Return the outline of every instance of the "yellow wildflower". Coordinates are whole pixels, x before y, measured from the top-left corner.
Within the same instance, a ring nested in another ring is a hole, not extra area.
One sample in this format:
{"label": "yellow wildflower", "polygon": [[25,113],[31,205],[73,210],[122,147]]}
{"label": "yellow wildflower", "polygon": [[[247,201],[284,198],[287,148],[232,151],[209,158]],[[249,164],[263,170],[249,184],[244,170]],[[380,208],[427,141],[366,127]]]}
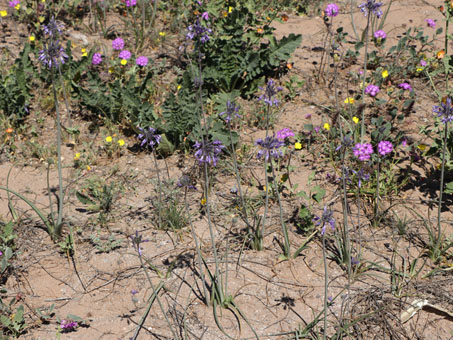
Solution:
{"label": "yellow wildflower", "polygon": [[80,159],[81,154],[80,153],[76,153],[74,157],[75,162],[76,161]]}
{"label": "yellow wildflower", "polygon": [[35,36],[31,35],[33,36],[29,36],[29,40],[30,42],[34,42],[35,40]]}
{"label": "yellow wildflower", "polygon": [[87,57],[88,55],[88,54],[85,48],[83,48],[81,49],[82,55],[82,57]]}
{"label": "yellow wildflower", "polygon": [[118,143],[120,147],[123,146],[124,146],[125,142],[123,139],[119,139],[118,142]]}
{"label": "yellow wildflower", "polygon": [[205,205],[206,203],[206,198],[202,198],[201,203],[201,205]]}
{"label": "yellow wildflower", "polygon": [[328,131],[331,129],[329,128],[331,128],[329,123],[325,123],[323,126],[324,129]]}
{"label": "yellow wildflower", "polygon": [[6,17],[7,15],[7,11],[5,10],[1,10],[0,13],[0,17]]}
{"label": "yellow wildflower", "polygon": [[112,137],[111,136],[107,136],[105,139],[105,140],[107,143],[111,143],[112,141]]}
{"label": "yellow wildflower", "polygon": [[19,10],[21,6],[22,5],[18,4],[14,7],[16,10]]}
{"label": "yellow wildflower", "polygon": [[429,146],[425,144],[419,144],[417,147],[418,149],[422,151],[427,150],[425,149]]}
{"label": "yellow wildflower", "polygon": [[296,142],[294,146],[296,150],[298,150],[302,149],[302,144],[300,142]]}
{"label": "yellow wildflower", "polygon": [[127,63],[127,59],[122,59],[120,63],[121,63],[121,65],[125,66]]}
{"label": "yellow wildflower", "polygon": [[231,13],[233,11],[233,7],[231,6],[229,6],[228,9],[228,13]]}
{"label": "yellow wildflower", "polygon": [[86,167],[87,171],[90,171],[91,169],[91,168],[88,164]]}
{"label": "yellow wildflower", "polygon": [[359,122],[359,118],[355,116],[352,118],[352,119],[355,124],[358,124]]}
{"label": "yellow wildflower", "polygon": [[159,31],[159,36],[163,37],[167,34],[166,33],[161,31],[160,33]]}
{"label": "yellow wildflower", "polygon": [[423,67],[419,67],[415,70],[418,72],[419,72],[423,71]]}
{"label": "yellow wildflower", "polygon": [[109,73],[113,73],[114,69],[114,67],[109,67],[108,72]]}
{"label": "yellow wildflower", "polygon": [[355,100],[353,99],[355,98],[349,97],[345,99],[344,102],[346,104],[354,104]]}
{"label": "yellow wildflower", "polygon": [[181,85],[178,85],[177,88],[178,92],[181,88]]}
{"label": "yellow wildflower", "polygon": [[384,78],[384,79],[388,77],[389,75],[389,74],[388,70],[384,70],[383,72],[382,70],[382,78]]}

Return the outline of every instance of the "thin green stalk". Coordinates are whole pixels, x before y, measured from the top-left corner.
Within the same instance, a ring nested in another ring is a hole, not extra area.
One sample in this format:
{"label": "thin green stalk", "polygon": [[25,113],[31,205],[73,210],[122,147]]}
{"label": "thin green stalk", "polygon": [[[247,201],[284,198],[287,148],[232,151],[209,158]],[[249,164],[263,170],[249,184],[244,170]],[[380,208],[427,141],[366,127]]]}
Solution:
{"label": "thin green stalk", "polygon": [[282,232],[284,236],[284,255],[287,259],[291,256],[290,249],[290,245],[287,228],[285,222],[284,224],[283,215],[283,211],[277,184],[274,167],[273,168],[272,160],[270,160],[270,164],[273,177],[274,187],[275,192],[278,200],[279,205],[279,209],[280,221],[282,229]]}
{"label": "thin green stalk", "polygon": [[378,220],[379,216],[379,212],[380,186],[380,175],[381,161],[380,157],[378,157],[377,172],[377,177],[376,192],[375,196],[374,219],[374,223],[376,224]]}
{"label": "thin green stalk", "polygon": [[64,82],[64,79],[60,67],[58,67],[59,75],[59,79],[61,87],[62,87],[64,99],[68,117],[68,127],[71,128],[72,126],[71,114],[68,102],[68,98]]}
{"label": "thin green stalk", "polygon": [[235,171],[237,184],[240,198],[241,201],[243,217],[248,229],[252,229],[252,228],[248,220],[247,210],[241,184],[241,179],[239,169],[238,167],[236,154],[235,147],[233,141],[231,128],[231,124],[229,123],[228,122],[228,126],[230,141],[230,143],[232,151],[232,156],[234,169]]}
{"label": "thin green stalk", "polygon": [[323,252],[324,272],[325,276],[324,285],[324,323],[323,336],[323,340],[326,340],[327,326],[327,314],[328,284],[328,270],[327,266],[326,249],[325,237],[325,233],[323,233],[322,238],[323,248]]}
{"label": "thin green stalk", "polygon": [[161,172],[159,170],[155,148],[153,148],[153,155],[154,163],[156,170],[158,181],[159,189],[158,198],[159,200],[158,205],[159,203],[158,212],[158,217],[159,229],[163,228],[162,227],[162,185],[159,172]]}
{"label": "thin green stalk", "polygon": [[[365,94],[367,71],[367,59],[368,61],[367,55],[368,51],[369,35],[370,17],[371,15],[370,13],[367,17],[366,36],[365,50],[364,61],[364,71],[362,83],[362,105],[366,104],[365,103]],[[364,139],[365,133],[365,108],[362,109],[361,126],[361,142],[362,144]]]}
{"label": "thin green stalk", "polygon": [[445,124],[444,133],[443,147],[442,154],[442,164],[441,168],[440,189],[438,207],[438,214],[437,218],[438,230],[437,236],[436,243],[434,250],[435,251],[434,255],[436,258],[439,253],[441,245],[442,232],[441,223],[441,216],[442,202],[444,182],[445,168],[445,159],[448,134],[448,120]]}
{"label": "thin green stalk", "polygon": [[353,0],[351,0],[350,3],[350,12],[351,22],[354,34],[355,34],[357,40],[359,40],[359,36],[356,29],[355,25],[353,12],[353,8],[355,8]]}
{"label": "thin green stalk", "polygon": [[[263,241],[265,230],[265,226],[266,218],[268,210],[269,196],[269,184],[267,172],[267,160],[265,157],[264,163],[265,185],[265,208],[263,216],[263,221],[260,235],[258,236],[259,238],[258,243],[258,250],[262,250]],[[271,106],[267,105],[266,114],[266,121],[265,138],[267,138],[269,133],[269,123],[270,107]]]}
{"label": "thin green stalk", "polygon": [[185,209],[188,217],[189,218],[189,222],[191,229],[192,236],[195,242],[198,260],[200,275],[202,281],[204,298],[205,299],[205,303],[208,307],[209,303],[209,297],[207,291],[207,287],[203,269],[202,264],[204,261],[202,260],[202,256],[198,239],[197,235],[196,235],[191,216],[188,206],[187,199],[187,187],[185,187],[184,196]]}
{"label": "thin green stalk", "polygon": [[57,222],[55,226],[53,231],[54,235],[51,237],[59,236],[61,232],[63,215],[63,204],[64,198],[62,178],[62,173],[61,150],[61,123],[59,107],[56,90],[54,69],[52,69],[52,76],[53,92],[56,114],[57,136],[57,156],[58,174],[59,188],[58,209]]}
{"label": "thin green stalk", "polygon": [[[179,337],[173,328],[168,318],[167,314],[157,293],[154,295],[158,302],[163,315],[169,328],[172,333],[173,337],[173,339],[177,340],[180,338]],[[146,267],[144,263],[140,249],[140,244],[137,244],[137,251],[140,262],[141,267],[144,271],[147,279],[150,284],[151,288],[153,291],[153,296],[155,292],[160,290],[160,287],[157,291],[146,269]],[[150,306],[149,304],[148,308],[143,317],[143,322],[149,312]],[[163,282],[161,281],[161,282],[163,286]]]}

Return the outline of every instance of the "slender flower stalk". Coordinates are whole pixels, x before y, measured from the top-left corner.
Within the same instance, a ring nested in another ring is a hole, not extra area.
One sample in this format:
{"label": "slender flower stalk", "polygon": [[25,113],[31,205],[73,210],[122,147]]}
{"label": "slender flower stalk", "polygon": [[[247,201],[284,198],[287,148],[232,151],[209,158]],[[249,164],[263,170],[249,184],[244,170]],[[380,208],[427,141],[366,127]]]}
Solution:
{"label": "slender flower stalk", "polygon": [[141,133],[138,136],[141,142],[140,146],[142,147],[145,146],[152,149],[153,156],[158,182],[159,188],[158,197],[159,201],[158,214],[158,221],[159,229],[163,228],[162,227],[162,185],[160,177],[160,171],[158,165],[156,152],[156,148],[160,142],[161,138],[161,135],[157,134],[154,128],[150,127],[146,130],[142,128],[138,127],[138,129]]}

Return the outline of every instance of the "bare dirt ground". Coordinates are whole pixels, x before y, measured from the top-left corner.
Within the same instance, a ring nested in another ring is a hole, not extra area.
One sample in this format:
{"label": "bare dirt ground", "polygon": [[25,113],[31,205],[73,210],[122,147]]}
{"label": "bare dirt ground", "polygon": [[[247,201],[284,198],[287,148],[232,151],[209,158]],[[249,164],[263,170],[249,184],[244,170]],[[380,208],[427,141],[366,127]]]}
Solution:
{"label": "bare dirt ground", "polygon": [[[115,340],[131,338],[145,312],[152,291],[130,239],[138,231],[147,242],[142,243],[142,252],[153,266],[148,272],[155,287],[163,281],[164,287],[149,313],[139,339],[173,339],[165,318],[190,339],[228,339],[225,332],[235,339],[255,338],[252,327],[260,339],[287,339],[314,320],[323,307],[324,278],[321,239],[317,235],[300,257],[287,261],[279,261],[280,248],[276,240],[281,239],[277,204],[271,207],[264,252],[246,249],[238,239],[244,226],[228,207],[235,197],[230,191],[234,178],[221,171],[217,175],[211,205],[218,249],[222,255],[223,275],[228,275],[228,292],[251,326],[231,310],[217,308],[219,326],[215,321],[212,307],[205,306],[200,297],[200,284],[194,243],[188,228],[174,233],[155,229],[156,172],[150,154],[134,152],[131,147],[115,160],[98,158],[96,164],[76,177],[74,169],[67,167],[64,171],[65,183],[73,183],[67,190],[66,214],[69,224],[73,226],[76,247],[73,261],[61,252],[61,247],[53,243],[45,231],[37,227],[38,222],[30,208],[18,199],[13,201],[21,215],[17,256],[14,260],[14,269],[5,284],[9,296],[17,295],[20,303],[25,305],[27,331],[20,339],[55,339],[60,320],[71,314],[84,319],[82,326],[73,332],[61,334],[60,340]],[[434,309],[423,309],[405,324],[401,323],[400,316],[415,299],[424,299],[451,312],[453,308],[453,278],[451,270],[423,278],[431,269],[427,263],[418,277],[404,279],[401,296],[392,291],[389,273],[374,269],[358,274],[349,291],[345,290],[347,283],[345,270],[329,259],[329,295],[336,299],[329,307],[329,325],[340,319],[355,323],[350,339],[453,339],[453,319]],[[301,33],[304,39],[292,58],[294,65],[289,74],[299,76],[305,83],[298,96],[280,107],[275,130],[286,127],[300,132],[307,123],[320,124],[331,120],[320,108],[332,102],[335,97],[332,88],[314,81],[321,55],[315,47],[322,47],[325,27],[320,17],[302,17],[290,15],[287,23],[277,24],[277,37],[293,33]],[[353,230],[352,239],[362,236],[364,259],[389,268],[396,245],[401,259],[413,259],[423,251],[422,244],[428,237],[421,223],[408,211],[409,206],[425,216],[435,216],[433,201],[437,196],[432,180],[427,179],[424,165],[413,165],[419,176],[396,200],[385,204],[396,204],[402,217],[407,213],[415,221],[409,225],[408,236],[393,244],[395,230],[385,226],[377,227],[364,223]],[[112,213],[105,225],[100,228],[74,195],[76,184],[93,175],[110,178],[122,187]],[[411,25],[423,26],[426,17],[443,21],[436,9],[443,1],[395,0],[384,28],[392,40]],[[40,207],[48,207],[46,168],[42,162],[24,157],[13,167],[8,186],[31,198]],[[291,174],[291,181],[301,189],[306,188],[309,174],[315,171],[315,183],[329,187],[325,174],[334,172],[327,162],[317,162],[305,149],[295,153],[292,162],[296,170]],[[417,99],[405,128],[410,135],[417,136],[419,127],[432,119],[432,106],[436,100],[423,90],[428,86],[417,79],[412,83],[417,93]],[[201,214],[201,190],[189,192],[188,197],[197,235],[201,241],[205,258],[212,264],[206,216]],[[168,166],[173,185],[193,163],[190,157],[179,153],[159,162],[160,172],[165,174]],[[91,235],[97,235],[105,245],[111,237],[122,242],[109,252],[99,251],[93,244]],[[291,246],[296,248],[307,239],[289,222]],[[263,178],[260,163],[249,160],[247,178]],[[54,145],[52,118],[39,141]],[[351,33],[349,13],[342,12],[334,21]],[[36,311],[48,308],[55,304],[54,315],[44,324]],[[10,217],[6,194],[0,192],[0,216]],[[0,163],[0,183],[4,186],[11,163]],[[250,142],[263,132],[247,130],[243,134],[243,142]],[[447,198],[443,219],[452,221],[451,197]],[[296,212],[291,208],[301,203],[285,201],[287,221]],[[64,157],[69,164],[75,151],[65,146]],[[52,168],[51,187],[57,187],[56,171]],[[356,20],[357,28],[364,29],[364,18]],[[337,219],[341,221],[340,204],[335,206]],[[81,139],[89,140],[101,137],[82,134]],[[346,89],[346,80],[340,80],[340,89]],[[447,224],[447,235],[453,233],[453,226]],[[331,325],[327,333],[333,335],[336,331]],[[132,146],[135,142],[132,136],[126,143]],[[314,328],[321,334],[322,322]],[[344,90],[339,95],[344,99],[348,92]],[[352,65],[350,69],[358,70],[360,65]],[[330,197],[336,197],[331,185]]]}

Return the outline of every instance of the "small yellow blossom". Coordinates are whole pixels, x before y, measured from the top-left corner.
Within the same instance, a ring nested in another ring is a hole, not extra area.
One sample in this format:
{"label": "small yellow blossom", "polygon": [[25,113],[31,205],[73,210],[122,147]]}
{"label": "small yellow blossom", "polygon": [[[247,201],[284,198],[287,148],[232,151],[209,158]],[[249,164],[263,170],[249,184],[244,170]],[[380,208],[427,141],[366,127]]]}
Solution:
{"label": "small yellow blossom", "polygon": [[123,139],[119,139],[118,142],[119,146],[124,146],[125,142]]}
{"label": "small yellow blossom", "polygon": [[30,42],[34,42],[35,40],[35,36],[31,35],[33,36],[29,36],[29,40]]}
{"label": "small yellow blossom", "polygon": [[76,161],[80,159],[81,154],[80,153],[76,153],[74,157],[75,162]]}
{"label": "small yellow blossom", "polygon": [[233,7],[231,6],[229,6],[228,9],[228,13],[231,13],[233,11]]}
{"label": "small yellow blossom", "polygon": [[114,69],[114,67],[109,67],[108,72],[109,73],[113,73]]}
{"label": "small yellow blossom", "polygon": [[163,37],[167,34],[166,33],[161,31],[160,33],[159,31],[159,36]]}
{"label": "small yellow blossom", "polygon": [[112,141],[112,137],[111,136],[107,136],[105,139],[105,140],[107,143],[111,143]]}
{"label": "small yellow blossom", "polygon": [[82,57],[87,57],[88,55],[88,54],[85,48],[83,48],[81,49],[82,55]]}
{"label": "small yellow blossom", "polygon": [[419,72],[423,71],[423,67],[419,67],[415,70],[418,72]]}
{"label": "small yellow blossom", "polygon": [[384,79],[388,77],[389,75],[389,74],[388,70],[384,70],[383,72],[382,70],[382,78]]}
{"label": "small yellow blossom", "polygon": [[0,17],[6,17],[7,15],[7,11],[5,10],[1,10],[0,13]]}
{"label": "small yellow blossom", "polygon": [[21,6],[22,5],[18,4],[14,7],[16,10],[19,10]]}
{"label": "small yellow blossom", "polygon": [[296,142],[294,146],[296,150],[298,150],[302,149],[302,144],[300,142]]}
{"label": "small yellow blossom", "polygon": [[422,151],[427,150],[425,149],[429,146],[425,144],[419,144],[417,147],[418,149]]}
{"label": "small yellow blossom", "polygon": [[352,118],[352,119],[355,124],[358,124],[359,122],[359,118],[355,116]]}
{"label": "small yellow blossom", "polygon": [[127,60],[126,59],[122,59],[120,63],[121,63],[121,65],[125,66],[127,64]]}
{"label": "small yellow blossom", "polygon": [[354,104],[355,100],[353,99],[355,98],[349,97],[345,99],[344,102],[346,104]]}
{"label": "small yellow blossom", "polygon": [[331,129],[329,128],[331,128],[329,123],[325,123],[323,126],[324,129],[328,131]]}
{"label": "small yellow blossom", "polygon": [[181,88],[181,85],[178,85],[177,88],[178,92]]}
{"label": "small yellow blossom", "polygon": [[91,169],[91,168],[88,164],[86,167],[87,171],[90,171]]}
{"label": "small yellow blossom", "polygon": [[205,205],[206,203],[206,198],[202,198],[201,201],[201,205]]}

